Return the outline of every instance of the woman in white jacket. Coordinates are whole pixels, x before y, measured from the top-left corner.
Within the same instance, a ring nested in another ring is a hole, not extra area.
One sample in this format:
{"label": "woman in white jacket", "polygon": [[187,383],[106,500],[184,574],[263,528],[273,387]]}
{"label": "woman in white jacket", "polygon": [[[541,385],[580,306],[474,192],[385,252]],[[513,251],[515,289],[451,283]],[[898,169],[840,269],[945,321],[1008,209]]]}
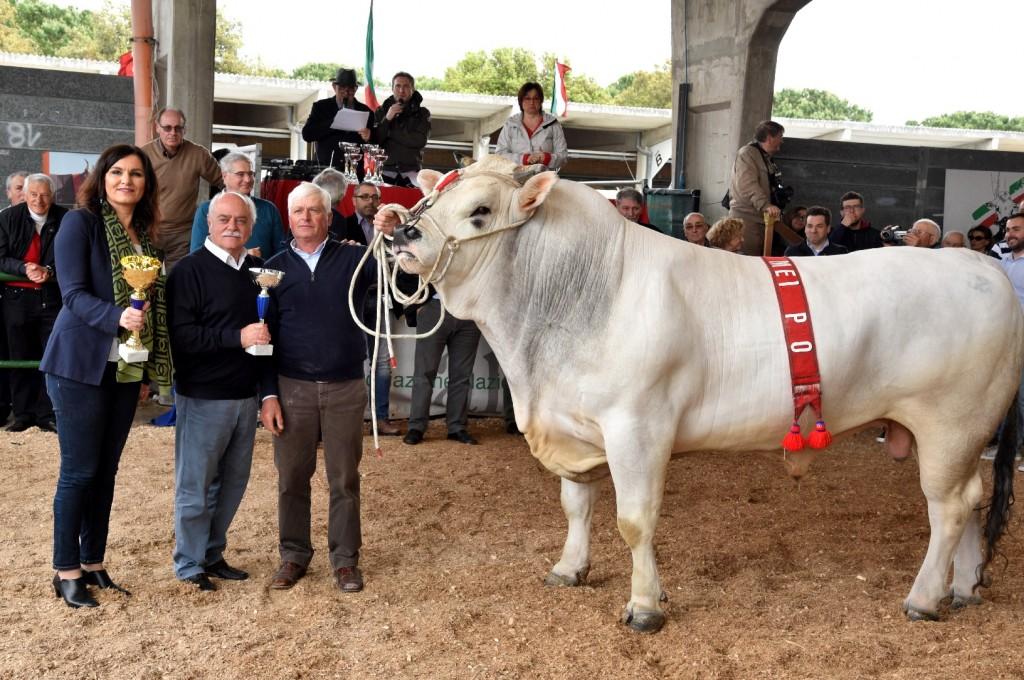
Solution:
{"label": "woman in white jacket", "polygon": [[517,96],[521,113],[515,115],[506,121],[498,138],[496,153],[514,162],[524,165],[543,164],[550,170],[558,170],[567,159],[567,146],[562,128],[557,118],[550,114],[542,111],[544,95],[542,87],[537,82],[527,82],[520,89]]}

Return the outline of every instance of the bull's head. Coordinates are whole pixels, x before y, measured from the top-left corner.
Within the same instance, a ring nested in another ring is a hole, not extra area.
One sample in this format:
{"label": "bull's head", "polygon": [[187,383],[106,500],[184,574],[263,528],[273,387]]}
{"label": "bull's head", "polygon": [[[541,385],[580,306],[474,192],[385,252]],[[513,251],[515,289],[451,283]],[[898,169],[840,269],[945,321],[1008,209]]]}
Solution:
{"label": "bull's head", "polygon": [[448,271],[453,273],[467,271],[493,240],[486,237],[502,234],[520,226],[530,219],[543,202],[558,179],[556,172],[542,171],[542,166],[522,167],[496,156],[491,156],[455,174],[444,175],[432,170],[422,170],[417,178],[426,197],[407,221],[394,231],[394,251],[402,270],[438,281]]}

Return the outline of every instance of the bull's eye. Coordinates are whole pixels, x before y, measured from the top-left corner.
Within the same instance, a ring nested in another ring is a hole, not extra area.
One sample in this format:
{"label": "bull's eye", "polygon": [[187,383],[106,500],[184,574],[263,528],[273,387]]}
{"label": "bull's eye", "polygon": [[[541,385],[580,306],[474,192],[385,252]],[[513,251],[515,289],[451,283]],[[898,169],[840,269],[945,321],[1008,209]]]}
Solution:
{"label": "bull's eye", "polygon": [[488,207],[484,206],[479,206],[471,213],[471,217],[489,215],[491,211]]}

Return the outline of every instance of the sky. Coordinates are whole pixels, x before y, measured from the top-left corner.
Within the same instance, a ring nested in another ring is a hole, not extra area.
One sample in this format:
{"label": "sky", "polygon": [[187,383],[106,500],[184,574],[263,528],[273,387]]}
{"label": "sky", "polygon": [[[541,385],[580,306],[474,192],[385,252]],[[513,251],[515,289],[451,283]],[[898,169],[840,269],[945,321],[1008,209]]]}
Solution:
{"label": "sky", "polygon": [[[959,110],[991,110],[1004,115],[1024,116],[1024,13],[1019,0],[813,0],[797,13],[781,44],[774,89],[811,87],[830,91],[874,113],[873,122],[900,125],[907,121]],[[442,2],[375,0],[375,77],[386,81],[394,71],[405,70],[417,76],[441,76],[468,51],[521,46],[539,55],[550,51],[567,58],[575,70],[606,86],[628,72],[652,69],[671,57],[670,0],[633,0],[612,10],[589,10],[599,4],[559,0],[524,5],[490,0],[446,0]],[[310,61],[336,62],[362,67],[369,0],[301,0],[289,4],[274,0],[218,0],[226,16],[243,24],[244,56],[287,70]],[[56,0],[57,4],[99,9],[104,0]]]}

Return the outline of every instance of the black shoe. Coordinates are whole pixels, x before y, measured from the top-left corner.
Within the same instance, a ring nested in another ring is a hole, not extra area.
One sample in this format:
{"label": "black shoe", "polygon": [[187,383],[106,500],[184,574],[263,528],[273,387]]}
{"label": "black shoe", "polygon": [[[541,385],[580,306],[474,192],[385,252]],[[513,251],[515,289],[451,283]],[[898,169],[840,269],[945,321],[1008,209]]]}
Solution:
{"label": "black shoe", "polygon": [[477,445],[480,443],[465,430],[462,430],[457,432],[448,434],[447,438],[464,444],[473,445]]}
{"label": "black shoe", "polygon": [[204,567],[207,575],[226,580],[246,580],[249,576],[248,572],[234,568],[227,564],[225,560],[221,559],[219,561],[209,564]]}
{"label": "black shoe", "polygon": [[32,427],[34,423],[32,421],[20,420],[16,420],[4,429],[8,432],[16,433],[25,431]]}
{"label": "black shoe", "polygon": [[56,421],[52,419],[45,419],[37,421],[36,425],[39,429],[45,432],[57,433],[57,428]]}
{"label": "black shoe", "polygon": [[183,581],[197,586],[200,591],[216,591],[217,589],[216,585],[212,583],[206,573],[202,573],[182,579]]}
{"label": "black shoe", "polygon": [[97,607],[99,603],[90,595],[83,578],[71,579],[61,579],[58,574],[55,574],[53,580],[54,591],[57,598],[62,598],[68,606],[73,608],[88,607]]}
{"label": "black shoe", "polygon": [[132,595],[128,590],[113,582],[105,570],[99,570],[93,571],[83,570],[83,574],[82,579],[85,584],[97,586],[102,589],[112,589],[130,597]]}
{"label": "black shoe", "polygon": [[410,445],[416,445],[422,442],[424,434],[421,430],[410,429],[403,438],[403,443]]}

